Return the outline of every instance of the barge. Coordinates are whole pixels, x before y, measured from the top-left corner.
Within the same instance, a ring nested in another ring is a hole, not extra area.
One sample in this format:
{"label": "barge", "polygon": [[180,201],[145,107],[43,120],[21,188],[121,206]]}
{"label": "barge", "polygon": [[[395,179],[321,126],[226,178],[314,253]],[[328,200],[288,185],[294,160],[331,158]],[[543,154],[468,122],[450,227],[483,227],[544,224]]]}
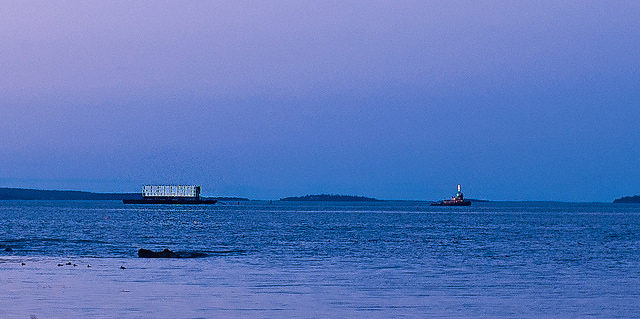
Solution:
{"label": "barge", "polygon": [[143,187],[141,199],[124,199],[123,204],[184,204],[188,205],[209,204],[216,204],[218,200],[203,198],[200,197],[200,193],[201,187],[196,185],[145,185]]}

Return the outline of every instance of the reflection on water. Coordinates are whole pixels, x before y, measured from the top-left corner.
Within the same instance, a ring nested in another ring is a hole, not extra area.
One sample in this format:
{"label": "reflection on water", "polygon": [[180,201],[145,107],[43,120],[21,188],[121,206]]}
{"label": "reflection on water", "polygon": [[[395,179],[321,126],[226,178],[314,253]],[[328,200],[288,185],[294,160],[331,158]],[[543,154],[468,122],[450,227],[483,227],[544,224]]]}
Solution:
{"label": "reflection on water", "polygon": [[[433,317],[503,316],[508,317],[640,317],[640,206],[598,204],[484,203],[462,208],[432,207],[416,202],[360,203],[279,203],[257,202],[208,206],[125,206],[116,202],[7,202],[0,202],[0,250],[11,246],[11,252],[0,252],[0,284],[8,292],[0,295],[0,317],[27,317],[31,313],[45,317],[67,316],[114,317]],[[136,259],[137,249],[207,252],[210,257],[194,259]],[[57,267],[68,260],[79,265]]]}

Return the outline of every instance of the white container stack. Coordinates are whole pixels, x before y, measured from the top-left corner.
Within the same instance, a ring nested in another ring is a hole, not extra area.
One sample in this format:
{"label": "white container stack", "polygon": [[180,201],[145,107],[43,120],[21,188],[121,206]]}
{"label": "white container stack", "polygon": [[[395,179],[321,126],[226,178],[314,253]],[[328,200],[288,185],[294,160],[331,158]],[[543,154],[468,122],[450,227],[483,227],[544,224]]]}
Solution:
{"label": "white container stack", "polygon": [[144,185],[143,188],[143,197],[148,198],[198,198],[200,193],[200,186],[192,185]]}

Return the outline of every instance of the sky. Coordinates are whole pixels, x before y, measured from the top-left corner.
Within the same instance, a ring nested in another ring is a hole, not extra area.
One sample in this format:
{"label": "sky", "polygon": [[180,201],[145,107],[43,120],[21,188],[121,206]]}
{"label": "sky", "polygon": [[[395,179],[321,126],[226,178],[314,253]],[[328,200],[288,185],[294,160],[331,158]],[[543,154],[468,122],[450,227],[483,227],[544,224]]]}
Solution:
{"label": "sky", "polygon": [[328,193],[363,195],[380,198],[435,200],[454,195],[456,184],[462,184],[466,197],[504,200],[610,201],[619,196],[640,194],[640,1],[333,1],[6,1],[0,9],[0,186],[116,192],[139,192],[143,184],[200,184],[204,194],[270,199],[305,194]]}

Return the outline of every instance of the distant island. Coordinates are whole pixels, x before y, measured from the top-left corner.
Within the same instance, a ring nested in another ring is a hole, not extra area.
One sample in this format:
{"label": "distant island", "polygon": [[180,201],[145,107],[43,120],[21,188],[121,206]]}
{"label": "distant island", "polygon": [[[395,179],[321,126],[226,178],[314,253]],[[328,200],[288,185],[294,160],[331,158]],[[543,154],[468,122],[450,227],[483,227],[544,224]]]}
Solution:
{"label": "distant island", "polygon": [[137,193],[97,193],[82,191],[71,191],[27,189],[21,188],[0,188],[0,200],[112,200],[135,199],[141,199],[141,194]]}
{"label": "distant island", "polygon": [[[141,193],[98,193],[83,191],[55,190],[47,190],[16,188],[0,188],[0,200],[116,200],[120,201],[126,199],[142,199]],[[208,197],[208,198],[220,201],[248,201],[251,199],[240,197]]]}
{"label": "distant island", "polygon": [[214,199],[220,201],[250,201],[250,199],[249,198],[237,197],[206,197],[209,198]]}
{"label": "distant island", "polygon": [[636,195],[634,196],[627,196],[619,198],[614,200],[613,203],[640,203],[640,195]]}
{"label": "distant island", "polygon": [[308,195],[296,197],[289,197],[281,198],[280,201],[329,201],[358,202],[376,202],[381,200],[374,198],[367,197],[361,196],[339,195],[331,194],[321,194],[319,195]]}

